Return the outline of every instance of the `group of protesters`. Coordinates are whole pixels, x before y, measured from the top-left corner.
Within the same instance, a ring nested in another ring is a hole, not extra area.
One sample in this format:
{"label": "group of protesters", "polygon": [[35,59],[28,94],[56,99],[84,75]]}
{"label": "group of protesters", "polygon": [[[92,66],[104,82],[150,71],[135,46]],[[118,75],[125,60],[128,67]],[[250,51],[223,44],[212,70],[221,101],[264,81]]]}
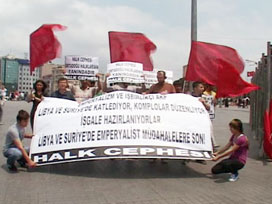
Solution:
{"label": "group of protesters", "polygon": [[[32,109],[30,115],[24,110],[19,110],[17,117],[17,123],[11,126],[8,131],[6,137],[6,141],[4,149],[4,156],[7,157],[7,166],[10,171],[17,171],[15,164],[16,160],[21,167],[35,167],[36,165],[28,156],[29,153],[27,149],[23,147],[22,142],[23,138],[30,138],[34,135],[25,133],[25,129],[27,126],[29,118],[33,130],[35,112],[39,104],[43,99],[43,98],[48,96],[80,102],[104,93],[115,91],[130,91],[142,94],[164,94],[183,93],[183,82],[179,79],[172,84],[166,82],[166,71],[157,71],[157,79],[159,81],[148,89],[147,90],[144,83],[137,86],[127,83],[116,83],[111,86],[107,87],[107,78],[110,75],[106,73],[104,82],[101,81],[102,75],[98,73],[96,76],[98,79],[96,83],[88,80],[81,81],[80,85],[68,83],[68,79],[63,77],[58,80],[58,89],[54,92],[50,94],[47,91],[47,86],[45,82],[41,80],[36,81],[34,85],[34,89],[27,97],[28,102],[33,102]],[[212,174],[225,173],[231,173],[230,181],[236,181],[238,178],[238,170],[242,168],[246,162],[248,147],[248,142],[247,138],[243,133],[242,122],[238,119],[234,119],[229,124],[232,135],[227,144],[221,149],[217,150],[218,146],[212,133],[212,144],[214,148],[214,156],[212,160],[215,161],[228,155],[230,155],[230,157],[221,161],[212,168]],[[210,112],[211,122],[214,118],[214,107],[216,104],[215,93],[210,85],[199,82],[193,82],[193,90],[190,94],[195,97],[202,103],[206,110]],[[210,100],[207,100],[207,96]]]}

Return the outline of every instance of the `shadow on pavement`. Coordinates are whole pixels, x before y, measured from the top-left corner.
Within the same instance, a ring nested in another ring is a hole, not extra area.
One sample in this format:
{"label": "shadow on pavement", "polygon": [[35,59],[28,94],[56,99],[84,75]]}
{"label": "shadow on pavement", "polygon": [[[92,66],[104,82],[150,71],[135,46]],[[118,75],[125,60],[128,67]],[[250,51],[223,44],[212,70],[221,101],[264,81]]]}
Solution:
{"label": "shadow on pavement", "polygon": [[216,175],[214,175],[211,173],[206,175],[208,176],[207,177],[211,179],[216,183],[229,183],[229,180],[228,180],[230,176],[230,174],[228,173],[224,173]]}
{"label": "shadow on pavement", "polygon": [[[69,163],[51,165],[38,167],[30,171],[34,172],[54,174],[58,174],[72,176],[92,177],[103,178],[122,178],[126,179],[141,178],[189,178],[206,177],[206,175],[202,173],[196,171],[188,165],[184,165],[181,161],[173,160],[175,161],[167,161],[167,163],[163,163],[159,161],[152,162],[152,160],[101,160],[99,161],[88,161]],[[202,169],[202,164],[199,164],[199,169]]]}
{"label": "shadow on pavement", "polygon": [[21,172],[24,172],[29,171],[25,168],[17,167],[18,169],[18,171],[14,171],[14,172],[8,170],[6,163],[5,165],[4,163],[1,167],[2,169],[8,173],[13,174]]}

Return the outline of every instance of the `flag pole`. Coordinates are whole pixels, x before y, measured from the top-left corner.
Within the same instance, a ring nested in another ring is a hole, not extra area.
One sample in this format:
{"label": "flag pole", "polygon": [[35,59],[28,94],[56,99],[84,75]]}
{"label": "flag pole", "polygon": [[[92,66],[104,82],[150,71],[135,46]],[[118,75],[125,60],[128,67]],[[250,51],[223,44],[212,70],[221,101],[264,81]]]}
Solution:
{"label": "flag pole", "polygon": [[197,0],[192,0],[191,11],[191,41],[197,41]]}
{"label": "flag pole", "polygon": [[270,83],[271,77],[271,43],[269,42],[267,42],[267,105],[266,109],[269,111],[270,102],[271,94],[271,81]]}
{"label": "flag pole", "polygon": [[[192,45],[192,41],[197,41],[197,0],[192,0],[191,3],[191,43]],[[190,85],[190,82],[188,82],[189,84],[189,91],[192,91],[192,89]],[[183,93],[185,90],[185,84],[183,87]],[[184,79],[184,84],[186,83]]]}

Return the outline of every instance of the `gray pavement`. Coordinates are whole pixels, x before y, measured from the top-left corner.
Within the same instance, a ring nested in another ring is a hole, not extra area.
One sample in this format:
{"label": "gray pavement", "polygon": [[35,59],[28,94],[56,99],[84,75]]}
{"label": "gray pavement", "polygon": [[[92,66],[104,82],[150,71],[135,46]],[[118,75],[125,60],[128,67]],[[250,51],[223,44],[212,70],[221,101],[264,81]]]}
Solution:
{"label": "gray pavement", "polygon": [[[227,141],[230,135],[228,128],[229,121],[234,118],[240,118],[245,124],[245,128],[251,142],[249,159],[244,169],[240,171],[240,179],[236,182],[228,182],[229,175],[224,175],[212,176],[209,171],[215,163],[209,160],[206,165],[193,162],[184,165],[179,161],[170,161],[166,164],[159,162],[151,163],[147,160],[122,160],[88,161],[39,167],[29,171],[22,169],[18,173],[12,174],[7,171],[5,164],[5,159],[1,154],[0,162],[0,203],[7,204],[72,204],[76,203],[83,204],[177,204],[219,204],[217,203],[232,204],[240,203],[249,204],[264,204],[272,202],[272,163],[268,163],[258,159],[258,143],[254,141],[248,125],[249,119],[249,111],[245,109],[231,108],[217,108],[216,113],[216,119],[214,122],[214,130],[217,141],[220,145],[224,145]],[[4,107],[4,125],[0,125],[0,145],[3,146],[5,133],[8,126],[15,122],[16,113],[21,109],[30,110],[31,105],[24,102],[7,102]]]}

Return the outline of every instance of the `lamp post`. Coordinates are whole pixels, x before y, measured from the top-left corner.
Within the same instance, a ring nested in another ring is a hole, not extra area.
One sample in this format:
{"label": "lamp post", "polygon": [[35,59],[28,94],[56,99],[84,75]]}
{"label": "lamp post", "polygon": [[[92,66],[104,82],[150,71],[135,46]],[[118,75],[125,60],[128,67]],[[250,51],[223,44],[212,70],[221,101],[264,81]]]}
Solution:
{"label": "lamp post", "polygon": [[[193,41],[197,41],[197,0],[192,0],[191,3],[191,44],[192,42]],[[185,92],[185,87],[187,83],[189,87],[189,91],[192,92],[192,82],[186,81],[184,79],[183,88],[183,92]]]}
{"label": "lamp post", "polygon": [[191,41],[197,41],[197,0],[192,0],[191,9]]}

